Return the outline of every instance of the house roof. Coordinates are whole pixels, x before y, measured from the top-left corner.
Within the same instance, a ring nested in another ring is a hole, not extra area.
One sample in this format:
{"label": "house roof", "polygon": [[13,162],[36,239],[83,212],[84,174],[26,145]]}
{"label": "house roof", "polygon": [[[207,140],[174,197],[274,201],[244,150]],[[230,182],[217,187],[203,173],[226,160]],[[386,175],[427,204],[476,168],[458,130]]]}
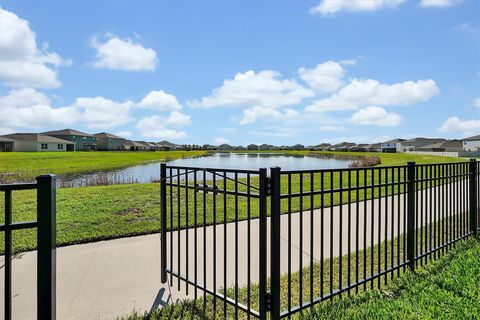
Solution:
{"label": "house roof", "polygon": [[475,135],[477,136],[468,137],[470,138],[465,138],[464,141],[480,141],[480,135]]}
{"label": "house roof", "polygon": [[174,147],[176,146],[175,144],[168,141],[160,141],[162,142],[158,142],[157,145],[170,147]]}
{"label": "house roof", "polygon": [[412,143],[419,142],[423,143],[431,141],[433,143],[445,141],[447,140],[443,138],[431,138],[417,137],[412,139],[406,140],[405,140],[402,142],[408,143]]}
{"label": "house roof", "polygon": [[461,149],[463,146],[463,141],[461,140],[446,140],[448,141],[434,143],[432,144],[420,147],[418,148],[423,149],[444,148],[457,148]]}
{"label": "house roof", "polygon": [[94,134],[95,137],[100,138],[106,138],[117,139],[126,140],[123,138],[106,132],[102,132],[100,133]]}
{"label": "house roof", "polygon": [[394,139],[387,141],[381,143],[383,144],[390,144],[394,143],[401,142],[405,141],[405,139],[397,138],[398,139]]}
{"label": "house roof", "polygon": [[2,136],[11,139],[15,141],[29,142],[50,143],[74,144],[74,142],[69,141],[42,134],[34,133],[16,133],[12,134],[4,135]]}
{"label": "house roof", "polygon": [[126,140],[124,143],[125,146],[132,147],[132,146],[135,147],[145,147],[145,145],[141,143],[137,142],[139,141]]}
{"label": "house roof", "polygon": [[59,130],[43,132],[43,134],[48,135],[73,135],[78,136],[93,137],[93,135],[75,130],[73,129],[62,129],[64,130]]}
{"label": "house roof", "polygon": [[380,148],[381,146],[381,144],[379,143],[374,143],[369,145],[368,144],[368,148]]}
{"label": "house roof", "polygon": [[0,142],[14,142],[14,140],[4,137],[0,136]]}
{"label": "house roof", "polygon": [[356,145],[356,147],[367,147],[370,145],[368,144],[360,144]]}

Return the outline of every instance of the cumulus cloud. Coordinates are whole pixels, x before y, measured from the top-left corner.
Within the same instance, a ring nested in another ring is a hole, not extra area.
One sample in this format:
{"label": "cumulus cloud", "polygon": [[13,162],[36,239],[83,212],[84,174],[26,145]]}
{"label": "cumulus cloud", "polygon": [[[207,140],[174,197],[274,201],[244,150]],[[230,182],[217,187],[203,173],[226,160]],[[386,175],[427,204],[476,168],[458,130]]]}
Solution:
{"label": "cumulus cloud", "polygon": [[447,7],[455,5],[460,3],[464,0],[421,0],[420,2],[420,6],[425,7]]}
{"label": "cumulus cloud", "polygon": [[[1,132],[11,132],[21,128],[49,128],[53,126],[83,124],[92,129],[103,130],[111,129],[135,121],[134,111],[139,108],[143,108],[142,102],[150,100],[144,98],[138,103],[130,100],[122,101],[117,101],[100,96],[94,97],[79,97],[70,105],[59,107],[52,107],[50,99],[44,94],[32,88],[25,88],[21,89],[13,89],[7,94],[0,97],[0,113],[10,115],[1,119]],[[157,132],[164,132],[164,138],[184,137],[184,132],[171,129],[182,127],[191,123],[191,117],[174,109],[165,116],[159,114],[140,120],[138,127],[142,129],[141,134],[146,137],[151,137],[153,132],[160,136]],[[160,92],[169,97],[170,102],[177,101],[175,97],[161,91],[154,92]],[[120,136],[132,136],[132,132],[121,132]],[[151,108],[150,103],[145,108]],[[153,128],[158,125],[158,129]],[[163,110],[155,110],[159,112]]]}
{"label": "cumulus cloud", "polygon": [[63,60],[58,54],[46,51],[48,46],[46,43],[42,49],[38,49],[36,41],[36,35],[30,28],[28,21],[20,18],[12,12],[0,8],[0,82],[6,86],[17,87],[52,88],[59,87],[61,84],[57,77],[57,67],[72,62],[67,60]]}
{"label": "cumulus cloud", "polygon": [[216,139],[215,137],[214,144],[219,145],[224,144],[228,144],[229,142],[229,140],[223,137],[217,137]]}
{"label": "cumulus cloud", "polygon": [[[333,61],[328,61],[318,65],[312,69],[308,69],[303,67],[298,70],[301,79],[305,81],[310,87],[317,91],[322,92],[333,92],[337,90],[342,84],[342,79],[345,74],[345,70],[340,63]],[[352,64],[352,61],[347,62]]]}
{"label": "cumulus cloud", "polygon": [[350,117],[349,121],[356,125],[369,125],[385,127],[394,127],[399,125],[402,121],[402,117],[397,114],[392,112],[388,112],[384,109],[380,107],[374,106],[370,106],[359,110]]}
{"label": "cumulus cloud", "polygon": [[225,80],[219,88],[214,89],[210,96],[206,96],[199,100],[190,101],[189,105],[193,107],[199,107],[208,108],[226,106],[246,107],[259,106],[273,107],[297,104],[304,98],[315,94],[310,90],[305,88],[299,84],[294,80],[282,79],[280,73],[272,70],[261,71],[257,73],[251,70],[244,73],[237,73],[234,78]]}
{"label": "cumulus cloud", "polygon": [[129,38],[124,38],[124,39],[111,35],[103,43],[96,37],[92,37],[91,44],[97,51],[95,59],[93,62],[94,67],[125,71],[153,71],[156,69],[157,61],[157,54],[153,49],[144,47],[140,44],[135,42]]}
{"label": "cumulus cloud", "polygon": [[177,111],[172,111],[167,118],[157,115],[155,115],[143,118],[138,122],[136,127],[139,129],[141,135],[148,138],[165,139],[182,139],[187,137],[186,131],[168,128],[168,124],[174,127],[180,127],[186,125],[190,123],[190,116],[181,113]]}
{"label": "cumulus cloud", "polygon": [[159,91],[152,91],[147,94],[138,105],[143,108],[147,108],[159,111],[180,110],[182,107],[175,96],[164,92],[163,89]]}
{"label": "cumulus cloud", "polygon": [[478,98],[474,100],[474,106],[478,108],[480,108],[480,98]]}
{"label": "cumulus cloud", "polygon": [[100,96],[91,98],[89,97],[81,97],[76,99],[72,106],[76,108],[81,114],[81,120],[87,123],[88,127],[96,129],[107,128],[112,128],[129,122],[133,120],[130,111],[134,105],[133,101],[120,102],[114,101]]}
{"label": "cumulus cloud", "polygon": [[315,112],[333,111],[344,110],[354,110],[364,106],[373,105],[382,106],[411,105],[417,103],[427,101],[438,94],[440,92],[434,80],[405,81],[407,82],[391,84],[384,84],[372,79],[365,80],[359,79],[353,79],[350,83],[339,90],[338,92],[327,98],[316,101],[306,107],[306,111]]}
{"label": "cumulus cloud", "polygon": [[79,115],[76,109],[72,107],[65,107],[55,108],[51,107],[49,98],[45,95],[31,88],[25,88],[21,89],[13,89],[5,95],[0,97],[0,113],[9,116],[3,117],[1,125],[12,130],[15,128],[39,128],[48,125],[61,125],[74,123]]}
{"label": "cumulus cloud", "polygon": [[309,9],[312,14],[320,14],[326,16],[335,14],[341,11],[359,12],[366,11],[372,12],[380,9],[389,8],[396,8],[401,4],[405,2],[405,0],[322,0],[319,4]]}
{"label": "cumulus cloud", "polygon": [[462,120],[457,117],[449,117],[438,129],[438,131],[443,132],[460,132],[466,136],[480,133],[480,119]]}
{"label": "cumulus cloud", "polygon": [[293,79],[284,79],[279,72],[271,70],[259,71],[261,72],[248,71],[244,73],[237,73],[234,78],[225,80],[221,86],[213,90],[212,94],[204,97],[199,100],[188,101],[188,106],[200,108],[227,107],[235,107],[244,108],[243,116],[240,121],[241,124],[250,124],[255,122],[261,118],[282,118],[293,115],[296,111],[286,108],[291,105],[297,105],[305,98],[313,96],[315,94],[313,90],[306,88]]}

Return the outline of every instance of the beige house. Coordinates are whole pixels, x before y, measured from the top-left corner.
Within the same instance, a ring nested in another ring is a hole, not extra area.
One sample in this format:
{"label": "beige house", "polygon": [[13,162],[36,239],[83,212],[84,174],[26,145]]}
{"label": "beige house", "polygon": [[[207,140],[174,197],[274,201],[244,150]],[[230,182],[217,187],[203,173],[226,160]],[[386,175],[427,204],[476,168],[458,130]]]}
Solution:
{"label": "beige house", "polygon": [[13,148],[13,151],[28,152],[64,152],[68,150],[75,151],[75,143],[57,138],[42,134],[34,133],[16,133],[12,134],[9,134],[2,136],[15,141]]}

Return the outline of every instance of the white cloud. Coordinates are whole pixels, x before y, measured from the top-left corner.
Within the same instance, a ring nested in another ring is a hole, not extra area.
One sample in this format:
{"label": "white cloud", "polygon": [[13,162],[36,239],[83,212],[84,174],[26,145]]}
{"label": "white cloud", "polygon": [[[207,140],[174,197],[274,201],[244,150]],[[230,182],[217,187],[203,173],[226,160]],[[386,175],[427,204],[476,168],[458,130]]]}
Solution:
{"label": "white cloud", "polygon": [[110,128],[133,121],[130,111],[134,105],[134,103],[130,101],[122,102],[117,102],[100,96],[95,98],[81,97],[76,99],[72,106],[78,109],[81,114],[81,120],[87,123],[88,127],[97,129],[104,128]]}
{"label": "white cloud", "polygon": [[255,106],[244,110],[243,115],[240,121],[241,125],[251,124],[255,122],[260,119],[275,120],[283,120],[290,119],[298,115],[298,111],[291,109],[280,110],[273,108],[259,106]]}
{"label": "white cloud", "polygon": [[228,144],[229,142],[229,140],[223,137],[218,137],[214,140],[214,144],[219,145],[224,144]]}
{"label": "white cloud", "polygon": [[480,119],[461,120],[457,117],[449,117],[438,129],[438,131],[443,132],[461,132],[465,136],[476,134],[480,133]]}
{"label": "white cloud", "polygon": [[325,99],[318,100],[307,106],[305,111],[316,112],[346,110],[354,110],[364,106],[372,105],[381,106],[409,105],[421,102],[427,101],[440,92],[434,80],[430,80],[408,81],[400,83],[391,84],[384,84],[372,79],[365,80],[359,79],[354,79],[351,83],[340,89],[339,92]]}
{"label": "white cloud", "polygon": [[317,13],[326,16],[335,14],[341,11],[359,12],[364,11],[373,11],[385,8],[396,8],[406,0],[323,0],[316,6],[311,8],[310,11],[313,15]]}
{"label": "white cloud", "polygon": [[161,116],[155,115],[143,118],[137,123],[137,127],[140,131],[140,134],[144,137],[150,138],[165,139],[182,139],[187,137],[186,131],[177,130],[166,127],[169,125],[179,127],[190,123],[190,117],[177,111],[172,111],[169,117],[167,118]]}
{"label": "white cloud", "polygon": [[16,128],[39,128],[48,125],[58,125],[71,124],[75,122],[79,115],[78,111],[72,107],[66,107],[54,108],[49,105],[50,101],[47,96],[31,88],[11,90],[6,96],[0,96],[0,114],[9,115],[2,118],[1,125],[12,130]]}
{"label": "white cloud", "polygon": [[13,87],[55,88],[61,85],[57,77],[57,71],[55,67],[65,64],[71,63],[63,59],[55,53],[46,52],[48,45],[45,44],[43,49],[37,48],[36,38],[36,34],[30,29],[28,21],[20,18],[15,14],[9,11],[0,8],[0,82],[5,85]]}
{"label": "white cloud", "polygon": [[392,112],[388,112],[384,109],[376,106],[370,106],[359,110],[350,117],[349,121],[356,125],[368,125],[386,127],[392,127],[396,126],[400,124],[402,120],[401,116],[397,114]]}
{"label": "white cloud", "polygon": [[474,100],[474,106],[478,108],[480,108],[480,98],[478,98]]}
{"label": "white cloud", "polygon": [[122,39],[116,36],[111,35],[105,42],[100,42],[96,37],[92,37],[91,44],[97,51],[95,60],[93,62],[94,67],[99,68],[105,68],[126,71],[153,71],[156,69],[157,61],[157,54],[153,49],[144,47],[140,44],[135,42],[129,38]]}
{"label": "white cloud", "polygon": [[175,96],[164,92],[163,89],[159,91],[152,91],[147,94],[138,105],[138,106],[143,108],[147,108],[159,111],[180,110],[182,107]]}
{"label": "white cloud", "polygon": [[[333,92],[337,90],[342,84],[342,79],[346,72],[344,68],[337,62],[332,61],[328,61],[318,65],[312,69],[308,69],[303,67],[298,70],[301,79],[305,81],[310,87],[317,91],[322,92]],[[355,62],[349,61],[346,63],[343,64],[351,64]]]}
{"label": "white cloud", "polygon": [[447,7],[455,5],[460,3],[464,0],[421,0],[420,2],[420,6],[425,7]]}
{"label": "white cloud", "polygon": [[199,101],[196,100],[188,102],[190,106],[207,108],[225,106],[247,107],[258,106],[267,106],[272,108],[276,108],[280,106],[298,104],[303,98],[311,96],[314,94],[311,90],[305,88],[299,84],[294,80],[282,79],[280,73],[272,70],[265,70],[257,73],[253,71],[248,71],[244,73],[237,73],[233,79],[228,79],[224,81],[221,87],[214,89],[211,95],[204,97]]}

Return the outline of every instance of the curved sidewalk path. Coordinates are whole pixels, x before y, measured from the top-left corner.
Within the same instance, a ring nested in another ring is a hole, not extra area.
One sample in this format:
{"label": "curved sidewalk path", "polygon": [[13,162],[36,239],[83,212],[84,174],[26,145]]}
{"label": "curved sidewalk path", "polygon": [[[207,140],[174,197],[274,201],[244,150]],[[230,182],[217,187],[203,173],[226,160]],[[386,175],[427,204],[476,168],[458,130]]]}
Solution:
{"label": "curved sidewalk path", "polygon": [[[160,234],[149,235],[57,248],[57,319],[113,319],[130,314],[134,310],[149,311],[172,301],[188,298],[185,294],[185,286],[182,282],[181,290],[177,291],[177,282],[174,277],[172,289],[160,283]],[[13,260],[13,315],[15,319],[36,319],[36,252],[27,252],[20,255]],[[347,232],[348,205],[334,207],[332,214],[329,209],[324,209],[324,257],[329,259],[330,233],[330,220],[333,216],[334,231],[333,236],[334,257],[339,255],[340,239],[342,244],[342,254],[347,254],[348,242],[347,236],[339,237],[339,224],[340,208],[343,212],[343,232]],[[395,221],[393,235],[397,236],[398,211],[400,214],[401,233],[403,233],[404,195],[394,196],[394,211],[391,210],[392,196],[374,200],[374,221],[378,223],[378,202],[382,202],[382,225],[385,217],[385,200],[388,204],[388,221]],[[247,221],[238,222],[239,237],[239,285],[246,285],[247,237]],[[227,226],[227,286],[234,285],[235,261],[234,257],[235,239],[235,224],[230,222]],[[298,271],[300,254],[299,243],[300,213],[291,213],[292,239],[292,271]],[[255,282],[258,278],[258,218],[251,222],[251,280]],[[216,225],[217,244],[217,290],[223,283],[223,248],[224,225]],[[358,203],[359,217],[359,248],[363,249],[363,211],[367,209],[367,248],[370,244],[371,200]],[[310,261],[310,211],[305,211],[303,216],[303,264],[308,265]],[[213,225],[206,228],[207,246],[206,251],[207,285],[212,288]],[[286,272],[288,245],[287,239],[288,215],[281,215],[281,238],[282,272]],[[314,210],[314,260],[320,258],[321,210]],[[198,281],[203,283],[203,259],[203,227],[198,229],[199,257]],[[189,274],[193,281],[193,230],[189,228]],[[355,229],[357,204],[351,204],[352,220],[351,249],[355,250]],[[185,250],[185,230],[180,233],[182,250]],[[0,287],[3,293],[4,272],[0,270]],[[3,316],[3,294],[0,303],[0,320]],[[376,224],[374,244],[378,243],[378,229]],[[387,239],[391,238],[391,226],[389,222]],[[380,241],[384,241],[384,229],[382,228]],[[182,265],[185,266],[185,255],[181,254]],[[174,232],[173,236],[175,245],[178,233]],[[0,265],[3,265],[4,256],[0,256]],[[186,274],[186,269],[182,267],[182,274]],[[194,291],[190,288],[190,298]]]}

